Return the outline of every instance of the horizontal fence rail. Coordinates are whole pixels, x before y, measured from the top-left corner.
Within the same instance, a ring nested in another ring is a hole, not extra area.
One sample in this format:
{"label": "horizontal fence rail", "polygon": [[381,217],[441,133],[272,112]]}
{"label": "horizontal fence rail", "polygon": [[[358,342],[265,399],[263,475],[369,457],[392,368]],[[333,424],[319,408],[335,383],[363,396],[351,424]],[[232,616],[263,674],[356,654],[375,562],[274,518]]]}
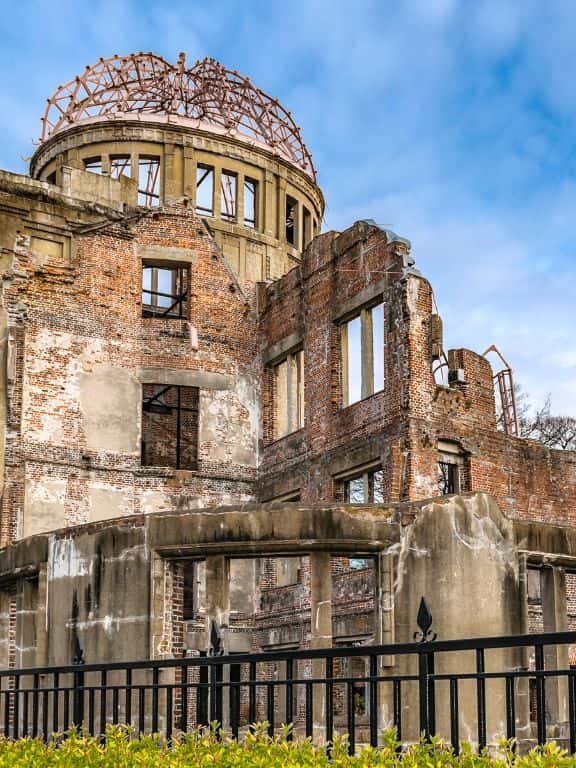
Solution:
{"label": "horizontal fence rail", "polygon": [[552,737],[564,739],[571,752],[576,752],[576,669],[551,665],[576,642],[576,632],[569,632],[445,641],[426,640],[418,643],[245,654],[201,656],[162,660],[90,664],[82,664],[82,653],[76,655],[78,663],[67,666],[0,670],[0,731],[6,738],[35,737],[47,739],[76,725],[93,735],[103,734],[108,724],[127,724],[139,734],[160,732],[168,737],[216,722],[237,739],[253,722],[267,721],[270,735],[276,735],[284,722],[294,724],[288,738],[298,734],[330,743],[337,733],[347,733],[351,752],[360,744],[380,745],[384,728],[394,725],[401,741],[408,742],[437,733],[446,737],[459,752],[461,740],[473,741],[480,749],[500,737],[524,739],[542,744]]}

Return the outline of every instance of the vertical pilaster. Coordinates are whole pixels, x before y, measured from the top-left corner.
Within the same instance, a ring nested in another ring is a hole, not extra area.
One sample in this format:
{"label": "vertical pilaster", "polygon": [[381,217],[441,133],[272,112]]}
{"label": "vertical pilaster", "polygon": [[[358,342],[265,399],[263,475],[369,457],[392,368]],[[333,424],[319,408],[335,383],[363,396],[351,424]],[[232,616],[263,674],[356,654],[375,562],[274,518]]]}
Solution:
{"label": "vertical pilaster", "polygon": [[185,145],[184,150],[183,165],[184,195],[190,199],[192,208],[195,208],[196,204],[196,184],[197,166],[194,154],[193,148]]}
{"label": "vertical pilaster", "polygon": [[176,197],[175,180],[174,176],[175,168],[175,162],[174,145],[166,143],[164,151],[164,159],[163,168],[161,168],[161,175],[163,182],[162,199],[166,202],[172,200]]}
{"label": "vertical pilaster", "polygon": [[222,555],[214,555],[206,558],[206,595],[207,639],[206,648],[210,647],[210,629],[212,622],[216,622],[222,633],[224,649],[227,645],[226,632],[229,624],[230,602],[229,567],[229,563],[226,557]]}
{"label": "vertical pilaster", "polygon": [[275,237],[276,229],[275,225],[277,209],[275,178],[271,171],[266,170],[262,184],[263,188],[259,188],[257,192],[257,229],[262,232],[271,237]]}
{"label": "vertical pilaster", "polygon": [[[311,552],[310,557],[311,587],[310,603],[311,607],[311,648],[332,648],[332,578],[329,552]],[[314,687],[313,710],[314,740],[321,742],[325,737],[325,690],[323,685]],[[324,660],[313,660],[312,665],[312,678],[322,678],[325,673]]]}
{"label": "vertical pilaster", "polygon": [[[562,632],[567,630],[566,591],[566,581],[564,569],[559,567],[543,567],[540,572],[540,577],[544,632]],[[549,723],[562,723],[568,721],[567,694],[566,678],[549,677],[546,681],[546,706]],[[565,669],[569,668],[568,651],[568,646],[551,645],[545,647],[544,654],[545,668],[549,670],[556,669]]]}
{"label": "vertical pilaster", "polygon": [[216,219],[221,219],[221,186],[222,182],[221,178],[222,174],[222,171],[220,167],[215,167],[214,170],[213,202],[213,214]]}
{"label": "vertical pilaster", "polygon": [[280,177],[277,177],[277,216],[276,231],[275,235],[282,245],[286,242],[286,180]]}
{"label": "vertical pilaster", "polygon": [[237,188],[236,219],[238,224],[242,226],[244,225],[244,212],[245,208],[244,201],[244,175],[241,173],[237,173]]}

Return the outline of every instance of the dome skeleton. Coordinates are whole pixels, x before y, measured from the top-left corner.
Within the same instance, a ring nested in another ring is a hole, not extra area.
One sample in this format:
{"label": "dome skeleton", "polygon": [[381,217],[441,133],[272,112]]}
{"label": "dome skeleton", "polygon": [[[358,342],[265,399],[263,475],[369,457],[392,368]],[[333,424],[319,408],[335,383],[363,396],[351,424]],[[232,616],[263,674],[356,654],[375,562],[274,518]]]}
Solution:
{"label": "dome skeleton", "polygon": [[199,60],[190,68],[186,67],[185,54],[181,53],[176,67],[154,53],[139,53],[123,57],[112,56],[87,67],[84,73],[57,89],[48,102],[42,122],[41,142],[74,125],[103,119],[133,115],[170,116],[195,122],[194,127],[210,129],[264,145],[276,154],[305,171],[315,181],[316,174],[310,153],[303,141],[300,130],[289,113],[273,98],[254,86],[249,79],[209,58]]}

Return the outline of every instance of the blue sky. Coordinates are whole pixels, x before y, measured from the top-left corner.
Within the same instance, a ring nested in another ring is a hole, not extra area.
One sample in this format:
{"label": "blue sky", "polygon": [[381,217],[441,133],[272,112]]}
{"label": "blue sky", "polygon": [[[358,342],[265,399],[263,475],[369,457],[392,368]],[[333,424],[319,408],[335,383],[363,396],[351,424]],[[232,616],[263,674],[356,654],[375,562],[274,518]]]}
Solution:
{"label": "blue sky", "polygon": [[325,228],[343,229],[358,218],[373,218],[411,240],[418,267],[432,281],[444,323],[447,346],[467,346],[480,352],[496,342],[517,371],[515,376],[537,405],[551,392],[554,411],[576,415],[576,87],[575,0],[311,0],[242,0],[148,2],[144,0],[29,0],[10,4],[4,0],[0,23],[0,74],[0,168],[23,172],[39,131],[44,102],[53,90],[102,56],[150,49],[174,62],[182,49],[190,62],[209,54],[246,75],[292,111],[313,154],[328,204]]}

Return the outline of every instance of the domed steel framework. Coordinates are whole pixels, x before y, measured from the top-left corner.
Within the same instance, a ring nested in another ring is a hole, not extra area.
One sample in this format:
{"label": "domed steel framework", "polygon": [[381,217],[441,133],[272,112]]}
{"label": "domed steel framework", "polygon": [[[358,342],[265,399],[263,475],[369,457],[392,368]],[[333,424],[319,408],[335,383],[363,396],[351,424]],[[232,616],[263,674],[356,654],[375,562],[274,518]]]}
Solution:
{"label": "domed steel framework", "polygon": [[185,54],[181,53],[176,67],[154,53],[139,53],[121,57],[101,58],[96,64],[87,67],[83,74],[57,89],[48,102],[42,122],[42,141],[75,124],[125,115],[176,116],[185,121],[194,121],[196,127],[214,128],[225,134],[258,142],[302,169],[315,180],[316,176],[311,156],[291,115],[274,99],[255,87],[249,79],[209,58],[198,61],[190,68],[186,67]]}

